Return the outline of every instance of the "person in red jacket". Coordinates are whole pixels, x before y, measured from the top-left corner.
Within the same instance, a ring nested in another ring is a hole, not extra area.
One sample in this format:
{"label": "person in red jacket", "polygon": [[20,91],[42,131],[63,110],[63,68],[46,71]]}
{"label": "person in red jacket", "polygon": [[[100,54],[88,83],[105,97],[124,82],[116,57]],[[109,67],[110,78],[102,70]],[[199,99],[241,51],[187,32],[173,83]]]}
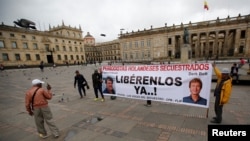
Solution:
{"label": "person in red jacket", "polygon": [[48,126],[55,138],[59,137],[59,131],[53,120],[52,112],[51,111],[49,106],[48,105],[48,100],[52,99],[52,96],[51,87],[48,83],[47,88],[47,90],[41,87],[44,82],[38,79],[34,79],[33,81],[32,79],[32,87],[26,92],[25,101],[26,110],[27,110],[30,116],[32,116],[34,115],[35,122],[39,135],[41,138],[45,138],[49,136],[48,135],[44,125],[44,122],[46,122]]}

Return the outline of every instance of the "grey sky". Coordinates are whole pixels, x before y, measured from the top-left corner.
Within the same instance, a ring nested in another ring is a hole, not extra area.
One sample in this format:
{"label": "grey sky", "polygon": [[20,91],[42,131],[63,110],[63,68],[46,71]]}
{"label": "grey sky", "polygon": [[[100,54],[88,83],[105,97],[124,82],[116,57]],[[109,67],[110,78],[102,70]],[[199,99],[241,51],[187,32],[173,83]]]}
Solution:
{"label": "grey sky", "polygon": [[[239,15],[237,14],[246,15],[250,14],[250,0],[207,0],[209,11],[204,10],[204,0],[0,0],[0,21],[7,25],[14,25],[13,21],[18,19],[25,18],[35,22],[38,30],[48,30],[49,25],[54,26],[61,25],[63,20],[65,25],[70,25],[78,28],[80,24],[83,31],[83,36],[85,36],[88,32],[96,38],[96,42],[110,41],[118,38],[118,34],[120,33],[120,29],[125,29],[124,32],[131,32],[132,30],[137,31],[138,29],[143,30],[144,28],[149,29],[151,25],[154,27],[163,27],[166,22],[168,26],[175,24],[178,25],[182,22],[185,24],[189,22],[197,22],[205,20],[213,20],[217,18],[226,18],[229,14],[231,18]],[[101,33],[106,34],[106,37],[100,36]]]}

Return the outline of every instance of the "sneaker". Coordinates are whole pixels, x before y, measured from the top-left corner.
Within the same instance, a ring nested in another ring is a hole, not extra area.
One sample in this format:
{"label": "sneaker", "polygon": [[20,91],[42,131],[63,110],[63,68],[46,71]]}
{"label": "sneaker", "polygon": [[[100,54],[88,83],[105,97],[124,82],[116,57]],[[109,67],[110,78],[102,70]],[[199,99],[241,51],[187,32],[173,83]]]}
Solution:
{"label": "sneaker", "polygon": [[39,137],[44,139],[48,137],[48,135],[40,134],[39,133]]}
{"label": "sneaker", "polygon": [[97,101],[98,99],[99,98],[95,98],[94,101]]}
{"label": "sneaker", "polygon": [[60,136],[57,134],[53,136],[56,138],[58,138]]}
{"label": "sneaker", "polygon": [[106,100],[102,99],[100,100],[103,102]]}

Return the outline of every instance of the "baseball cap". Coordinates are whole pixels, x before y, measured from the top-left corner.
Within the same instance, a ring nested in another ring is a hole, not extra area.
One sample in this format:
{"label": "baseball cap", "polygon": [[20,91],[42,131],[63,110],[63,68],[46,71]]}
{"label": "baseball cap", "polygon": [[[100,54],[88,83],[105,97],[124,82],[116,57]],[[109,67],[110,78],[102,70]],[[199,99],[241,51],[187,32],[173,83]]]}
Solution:
{"label": "baseball cap", "polygon": [[32,85],[36,85],[42,83],[43,84],[45,82],[38,79],[34,79],[33,81],[32,79]]}
{"label": "baseball cap", "polygon": [[229,74],[229,69],[227,68],[223,68],[222,70],[222,74]]}

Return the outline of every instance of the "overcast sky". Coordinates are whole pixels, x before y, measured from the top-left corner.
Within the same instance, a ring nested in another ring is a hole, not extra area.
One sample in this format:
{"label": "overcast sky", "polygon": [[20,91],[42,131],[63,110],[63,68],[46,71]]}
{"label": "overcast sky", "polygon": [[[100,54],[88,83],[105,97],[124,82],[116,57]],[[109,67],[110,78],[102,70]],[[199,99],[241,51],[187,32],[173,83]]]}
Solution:
{"label": "overcast sky", "polygon": [[[7,25],[14,25],[13,21],[23,18],[28,19],[36,23],[37,30],[48,30],[50,24],[51,27],[61,25],[63,20],[65,25],[73,27],[77,27],[81,26],[84,37],[88,32],[96,38],[96,42],[103,42],[117,39],[121,29],[126,29],[122,32],[138,31],[138,29],[143,30],[144,28],[149,29],[151,25],[155,28],[162,27],[167,23],[168,26],[174,25],[186,24],[190,22],[197,22],[207,20],[215,20],[217,17],[222,18],[226,18],[229,14],[231,18],[239,15],[237,14],[246,15],[250,14],[250,0],[207,0],[209,10],[204,10],[204,0],[0,0],[0,21]],[[100,36],[100,34],[106,34],[106,37]]]}

